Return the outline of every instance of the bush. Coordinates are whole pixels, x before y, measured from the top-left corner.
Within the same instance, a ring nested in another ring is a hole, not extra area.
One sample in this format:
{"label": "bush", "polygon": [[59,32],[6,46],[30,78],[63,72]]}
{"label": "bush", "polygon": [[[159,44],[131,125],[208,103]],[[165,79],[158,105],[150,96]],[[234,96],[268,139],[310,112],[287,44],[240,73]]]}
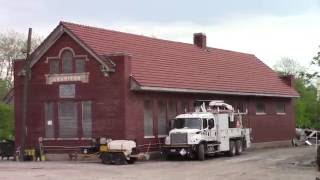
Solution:
{"label": "bush", "polygon": [[320,103],[317,99],[317,92],[316,88],[312,85],[308,85],[301,79],[296,79],[295,83],[295,87],[298,92],[299,92],[300,96],[300,97],[296,99],[295,108],[296,117],[297,123],[297,127],[304,128],[312,128],[319,129],[320,127],[320,121],[319,117],[320,109]]}
{"label": "bush", "polygon": [[6,104],[0,103],[0,139],[9,139],[13,140],[14,138],[14,110],[12,105],[8,105]]}

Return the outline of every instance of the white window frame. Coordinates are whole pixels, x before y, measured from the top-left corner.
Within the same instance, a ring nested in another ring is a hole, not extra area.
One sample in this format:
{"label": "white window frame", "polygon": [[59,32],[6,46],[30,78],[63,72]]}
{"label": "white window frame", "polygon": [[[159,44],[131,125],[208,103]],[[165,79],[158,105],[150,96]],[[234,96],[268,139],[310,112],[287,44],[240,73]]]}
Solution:
{"label": "white window frame", "polygon": [[[144,122],[143,120],[144,124],[144,138],[152,138],[156,137],[154,135],[154,124],[153,120],[154,122],[153,111],[153,100],[149,100],[147,99],[143,101],[143,106]],[[150,120],[149,120],[151,124],[151,127],[147,127],[147,125],[146,121],[148,121],[147,117],[148,115],[152,119]],[[151,111],[149,112],[146,112],[146,103],[148,102],[149,106],[152,106],[148,108],[147,109]],[[146,134],[146,131],[150,131],[152,133],[150,134]],[[147,130],[146,128],[151,128],[151,130]],[[149,114],[147,113],[151,113]]]}
{"label": "white window frame", "polygon": [[[267,114],[266,111],[266,104],[261,102],[257,102],[255,105],[255,109],[256,115],[266,115]],[[258,108],[256,107],[260,104],[262,104],[264,108],[264,112],[258,112]]]}

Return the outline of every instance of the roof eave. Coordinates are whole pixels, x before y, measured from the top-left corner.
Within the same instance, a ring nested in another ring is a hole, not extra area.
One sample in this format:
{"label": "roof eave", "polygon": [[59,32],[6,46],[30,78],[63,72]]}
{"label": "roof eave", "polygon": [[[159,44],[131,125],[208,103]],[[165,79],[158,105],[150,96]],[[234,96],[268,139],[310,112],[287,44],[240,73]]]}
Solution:
{"label": "roof eave", "polygon": [[300,96],[292,95],[275,94],[267,93],[263,93],[245,92],[241,92],[227,91],[207,90],[186,89],[182,88],[172,88],[160,87],[144,86],[140,86],[136,83],[131,83],[131,90],[136,91],[143,91],[160,92],[164,92],[183,93],[191,93],[210,94],[227,95],[246,96],[253,96],[268,97],[272,97],[291,98],[297,98]]}

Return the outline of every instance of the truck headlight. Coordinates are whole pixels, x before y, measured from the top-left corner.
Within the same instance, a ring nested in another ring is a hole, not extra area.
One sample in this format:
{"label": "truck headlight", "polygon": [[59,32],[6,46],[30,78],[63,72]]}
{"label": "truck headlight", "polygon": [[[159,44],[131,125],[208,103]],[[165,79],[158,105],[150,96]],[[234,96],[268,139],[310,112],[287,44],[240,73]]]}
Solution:
{"label": "truck headlight", "polygon": [[170,144],[170,138],[171,137],[167,136],[165,138],[165,144],[168,145]]}

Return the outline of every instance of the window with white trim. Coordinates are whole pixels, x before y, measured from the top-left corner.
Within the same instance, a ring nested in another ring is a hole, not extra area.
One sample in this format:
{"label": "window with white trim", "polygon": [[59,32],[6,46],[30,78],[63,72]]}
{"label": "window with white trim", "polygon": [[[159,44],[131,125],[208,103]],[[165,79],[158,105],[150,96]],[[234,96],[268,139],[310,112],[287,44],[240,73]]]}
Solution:
{"label": "window with white trim", "polygon": [[50,60],[49,65],[50,66],[49,69],[50,74],[56,74],[60,73],[60,69],[59,71],[60,67],[59,68],[60,65],[59,60]]}
{"label": "window with white trim", "polygon": [[77,108],[77,103],[72,101],[63,101],[58,104],[59,108],[58,114],[59,126],[59,137],[64,138],[73,138],[78,137],[78,133]]}
{"label": "window with white trim", "polygon": [[171,120],[175,118],[177,114],[177,108],[176,101],[168,101],[168,120]]}
{"label": "window with white trim", "polygon": [[83,101],[82,104],[82,125],[83,137],[92,137],[92,105],[91,101]]}
{"label": "window with white trim", "polygon": [[154,136],[153,131],[153,104],[151,100],[145,100],[144,103],[144,136],[147,137],[152,137]]}
{"label": "window with white trim", "polygon": [[62,73],[73,73],[73,55],[71,51],[70,50],[67,50],[63,51],[63,52],[61,56],[62,62]]}
{"label": "window with white trim", "polygon": [[158,117],[157,115],[158,123],[158,135],[163,136],[161,135],[166,135],[167,133],[167,129],[166,124],[167,126],[166,119],[166,102],[161,100],[159,101],[158,102]]}
{"label": "window with white trim", "polygon": [[266,114],[266,108],[264,103],[257,103],[256,106],[256,114]]}
{"label": "window with white trim", "polygon": [[48,102],[44,104],[45,116],[45,137],[48,138],[54,138],[54,103],[52,102]]}
{"label": "window with white trim", "polygon": [[276,113],[279,114],[285,114],[286,113],[285,110],[285,103],[277,103],[276,106]]}
{"label": "window with white trim", "polygon": [[87,60],[87,56],[85,55],[74,55],[74,53],[72,49],[70,48],[63,48],[61,51],[60,56],[58,57],[48,57],[49,68],[49,72],[50,74],[67,73],[84,73],[85,71],[85,61]]}
{"label": "window with white trim", "polygon": [[76,60],[75,58],[75,72],[77,73],[81,73],[85,72],[85,59],[81,58],[77,58]]}

